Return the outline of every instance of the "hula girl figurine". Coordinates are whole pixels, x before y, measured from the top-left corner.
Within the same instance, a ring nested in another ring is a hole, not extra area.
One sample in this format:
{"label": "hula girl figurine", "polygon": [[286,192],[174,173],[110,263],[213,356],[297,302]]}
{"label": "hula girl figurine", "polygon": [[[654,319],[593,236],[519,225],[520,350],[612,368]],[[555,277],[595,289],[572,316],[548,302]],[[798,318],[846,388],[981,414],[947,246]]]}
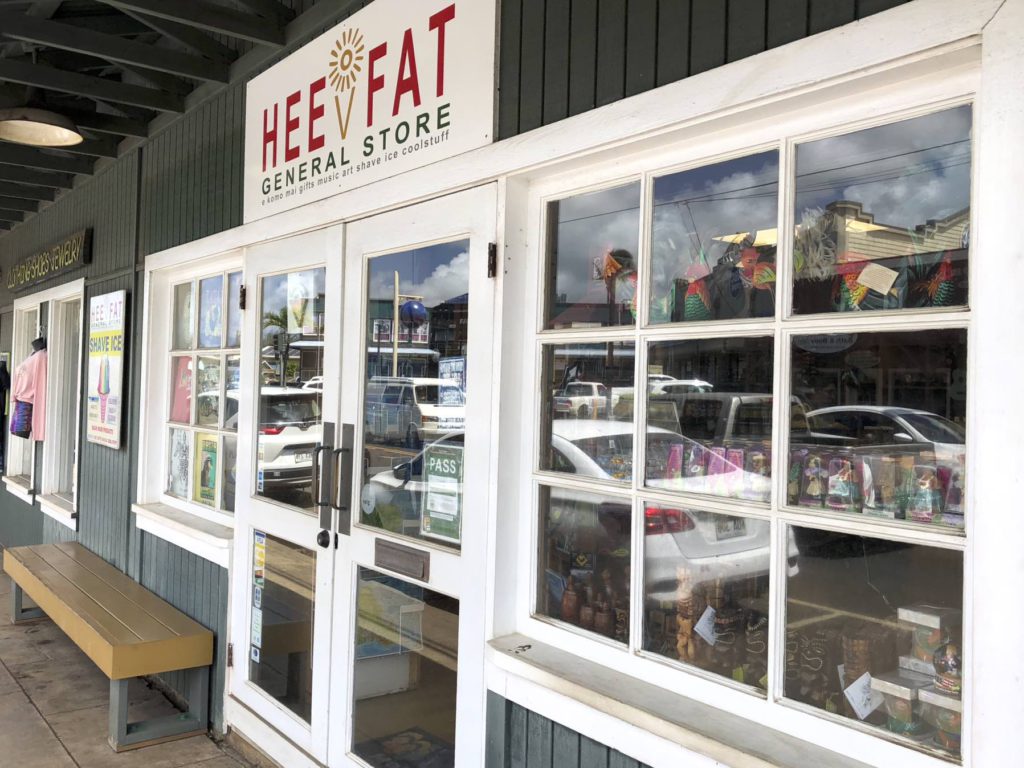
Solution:
{"label": "hula girl figurine", "polygon": [[821,456],[811,453],[806,459],[803,470],[804,480],[800,503],[805,506],[822,506],[825,495],[825,478],[826,472]]}

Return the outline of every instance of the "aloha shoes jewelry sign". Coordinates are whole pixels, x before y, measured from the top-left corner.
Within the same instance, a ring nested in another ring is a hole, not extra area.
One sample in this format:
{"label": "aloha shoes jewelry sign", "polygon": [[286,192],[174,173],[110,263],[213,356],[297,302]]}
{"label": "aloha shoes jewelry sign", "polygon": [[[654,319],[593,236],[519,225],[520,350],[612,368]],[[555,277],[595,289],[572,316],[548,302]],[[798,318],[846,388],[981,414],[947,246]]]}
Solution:
{"label": "aloha shoes jewelry sign", "polygon": [[493,139],[495,0],[377,0],[248,83],[245,134],[245,185],[244,218],[247,222],[277,213],[483,146]]}

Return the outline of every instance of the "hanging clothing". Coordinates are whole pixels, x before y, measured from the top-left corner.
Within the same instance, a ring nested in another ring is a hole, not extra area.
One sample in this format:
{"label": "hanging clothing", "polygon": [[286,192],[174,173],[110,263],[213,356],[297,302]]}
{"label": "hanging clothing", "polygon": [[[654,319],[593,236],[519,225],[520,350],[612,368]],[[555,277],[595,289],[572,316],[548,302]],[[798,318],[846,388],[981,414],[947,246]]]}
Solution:
{"label": "hanging clothing", "polygon": [[47,360],[47,351],[43,349],[35,352],[19,365],[15,371],[12,389],[13,400],[32,405],[32,415],[31,419],[32,439],[36,441],[43,441],[45,433],[46,396]]}

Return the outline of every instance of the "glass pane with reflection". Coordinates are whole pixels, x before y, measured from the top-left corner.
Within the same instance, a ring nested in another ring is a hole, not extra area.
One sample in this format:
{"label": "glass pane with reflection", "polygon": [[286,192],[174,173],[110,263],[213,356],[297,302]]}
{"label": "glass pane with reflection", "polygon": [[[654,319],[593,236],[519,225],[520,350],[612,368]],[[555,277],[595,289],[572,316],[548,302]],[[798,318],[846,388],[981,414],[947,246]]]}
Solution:
{"label": "glass pane with reflection", "polygon": [[237,454],[237,435],[225,435],[223,439],[222,466],[223,471],[221,483],[222,492],[221,509],[232,514],[235,510],[236,484]]}
{"label": "glass pane with reflection", "polygon": [[198,370],[196,383],[197,391],[196,424],[203,426],[220,426],[221,370],[221,357],[201,356],[197,359]]}
{"label": "glass pane with reflection", "polygon": [[199,280],[199,332],[198,347],[206,349],[222,347],[223,323],[223,294],[224,278],[222,274],[212,277]]}
{"label": "glass pane with reflection", "polygon": [[965,511],[967,331],[951,329],[900,332],[825,334],[794,337],[792,352],[792,392],[808,403],[808,431],[790,437],[788,500],[793,505],[963,529]]}
{"label": "glass pane with reflection", "polygon": [[636,287],[638,264],[640,197],[640,183],[636,182],[615,188],[578,195],[549,203],[547,207],[547,245],[546,328],[556,329],[630,325],[636,322]]}
{"label": "glass pane with reflection", "polygon": [[626,644],[630,638],[631,504],[630,499],[567,489],[542,486],[540,490],[540,546],[537,605],[538,613]]}
{"label": "glass pane with reflection", "polygon": [[688,509],[670,508],[647,503],[644,512],[644,649],[766,691],[768,670],[769,563],[770,521]]}
{"label": "glass pane with reflection", "polygon": [[321,391],[324,351],[325,268],[306,270],[262,278],[260,304],[261,342],[259,359],[258,454],[256,489],[258,495],[307,510],[312,510],[312,451],[322,439]]}
{"label": "glass pane with reflection", "polygon": [[965,105],[933,114],[799,145],[796,154],[796,171],[793,311],[798,314],[839,311],[945,307],[967,304],[967,293],[971,174],[971,106]]}
{"label": "glass pane with reflection", "polygon": [[193,284],[189,282],[176,285],[173,292],[173,329],[172,348],[176,350],[187,350],[193,348],[194,331],[192,306],[193,298]]}
{"label": "glass pane with reflection", "polygon": [[193,358],[189,356],[177,356],[172,358],[171,367],[171,399],[169,419],[174,422],[186,424],[191,423],[191,410],[193,367]]}
{"label": "glass pane with reflection", "polygon": [[778,239],[778,152],[770,151],[660,177],[654,181],[654,205],[652,239],[652,286],[650,302],[650,323],[765,317],[774,314],[776,248]]}
{"label": "glass pane with reflection", "polygon": [[374,768],[451,768],[454,764],[458,648],[459,600],[363,567],[358,568],[354,674],[353,753]]}
{"label": "glass pane with reflection", "polygon": [[242,313],[240,303],[242,284],[242,272],[235,272],[228,275],[228,302],[226,310],[227,320],[227,330],[225,346],[229,348],[238,348],[241,343]]}
{"label": "glass pane with reflection", "polygon": [[370,258],[366,349],[367,381],[363,411],[364,429],[364,469],[360,522],[395,533],[458,547],[461,535],[469,308],[469,241],[463,240]]}
{"label": "glass pane with reflection", "polygon": [[786,598],[785,697],[871,726],[911,745],[959,757],[964,669],[962,662],[963,554],[955,551],[806,528],[793,529],[798,555],[791,559]]}
{"label": "glass pane with reflection", "polygon": [[[773,340],[768,337],[655,342],[649,345],[648,364],[647,462],[645,484],[650,487],[767,502],[770,491],[773,402]],[[803,404],[795,397],[791,406],[795,427],[803,424]]]}
{"label": "glass pane with reflection", "polygon": [[252,572],[253,588],[251,592],[249,654],[249,681],[305,721],[310,722],[313,680],[313,632],[316,560],[315,552],[258,531],[254,531]]}
{"label": "glass pane with reflection", "polygon": [[632,480],[633,460],[633,413],[635,344],[631,342],[544,345],[542,391],[544,398],[541,428],[541,469],[629,484]]}

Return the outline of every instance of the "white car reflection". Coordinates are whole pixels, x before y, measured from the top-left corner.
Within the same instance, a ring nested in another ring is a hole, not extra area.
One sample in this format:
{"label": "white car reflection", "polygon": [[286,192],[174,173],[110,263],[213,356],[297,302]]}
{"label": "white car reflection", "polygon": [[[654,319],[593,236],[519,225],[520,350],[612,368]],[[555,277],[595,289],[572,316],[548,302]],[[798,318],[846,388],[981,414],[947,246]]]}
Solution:
{"label": "white car reflection", "polygon": [[[770,527],[768,520],[716,514],[693,509],[647,507],[644,514],[646,592],[649,600],[675,600],[678,568],[684,566],[692,570],[696,581],[721,579],[730,580],[768,575]],[[552,468],[556,471],[601,480],[631,481],[634,425],[616,420],[554,420],[551,425]],[[664,458],[677,446],[690,448],[697,453],[711,451],[708,447],[665,429],[650,427],[647,434],[648,486],[660,489],[718,496],[721,488],[735,487],[738,497],[768,500],[770,477],[748,471],[715,455],[723,470],[715,475],[665,478]],[[363,514],[369,516],[382,507],[400,511],[409,529],[417,526],[426,485],[422,477],[423,452],[391,469],[375,474],[363,487],[361,502]],[[598,522],[601,514],[629,512],[627,502],[617,511],[607,496],[553,487],[551,494],[552,517],[560,517],[557,507],[578,508],[581,504],[594,507]],[[790,575],[795,575],[797,546],[790,530],[788,552]],[[454,432],[436,442],[463,442],[463,432]]]}
{"label": "white car reflection", "polygon": [[939,415],[923,410],[890,406],[860,405],[846,405],[817,409],[807,414],[809,428],[815,433],[833,437],[840,443],[860,446],[881,445],[894,445],[915,446],[934,453],[937,461],[958,462],[963,460],[965,452],[966,434],[962,426]]}

